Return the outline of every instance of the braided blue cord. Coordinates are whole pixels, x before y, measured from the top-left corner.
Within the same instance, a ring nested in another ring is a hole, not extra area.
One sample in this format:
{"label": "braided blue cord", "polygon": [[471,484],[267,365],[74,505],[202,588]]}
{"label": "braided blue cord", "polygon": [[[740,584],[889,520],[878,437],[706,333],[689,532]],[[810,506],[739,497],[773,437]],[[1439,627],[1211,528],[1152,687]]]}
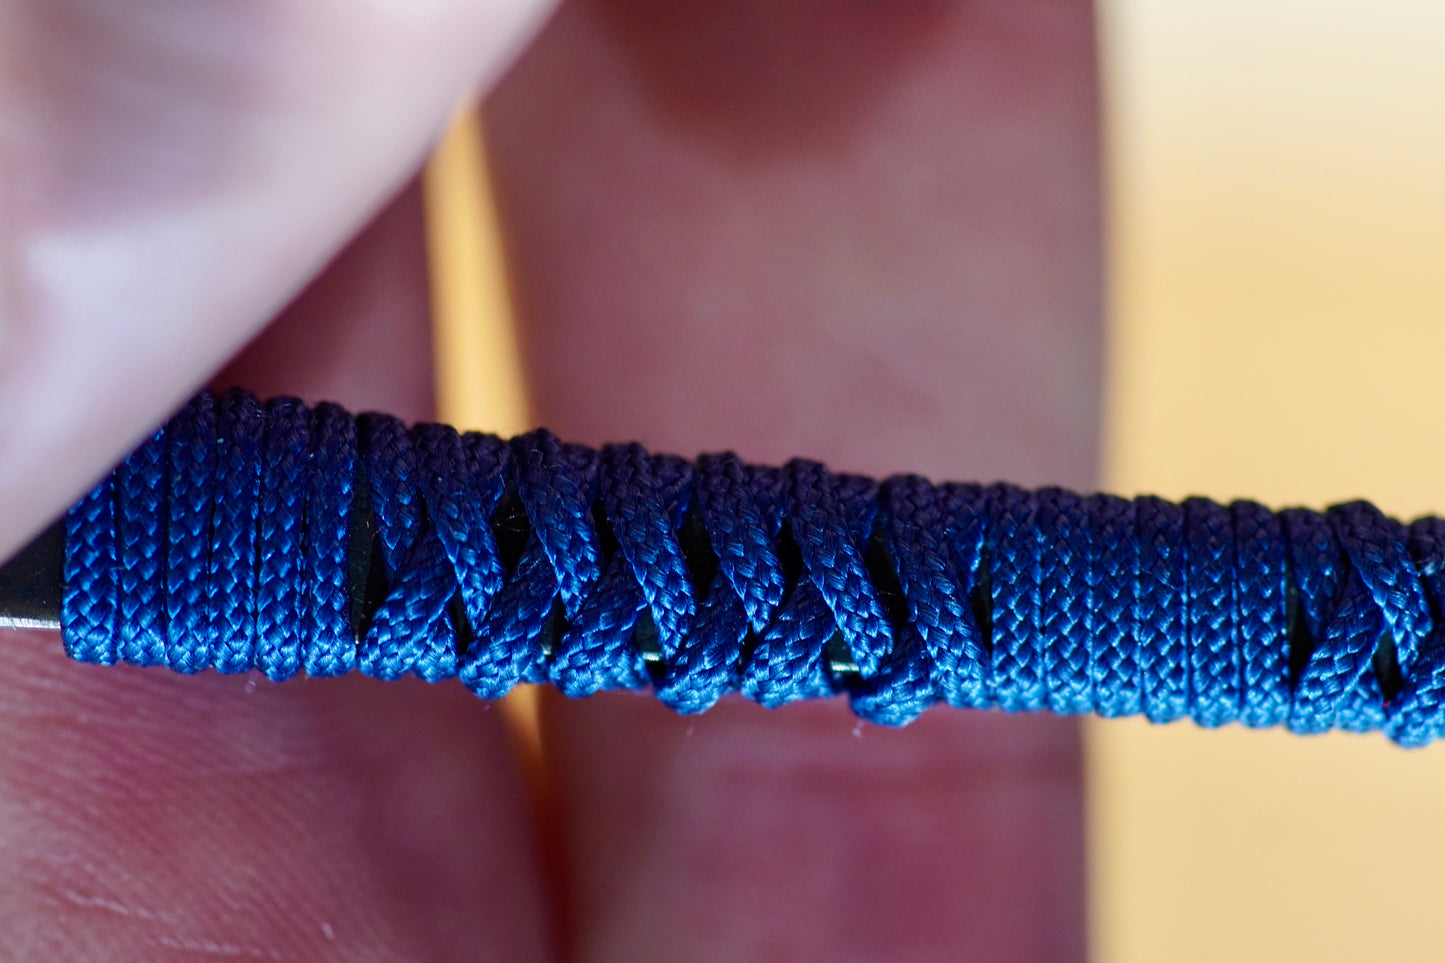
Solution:
{"label": "braided blue cord", "polygon": [[749,485],[753,471],[731,454],[701,456],[693,476],[698,522],[709,535],[710,548],[717,560],[716,570],[705,590],[700,611],[691,631],[665,663],[656,687],[660,700],[680,713],[696,713],[709,708],[725,693],[741,686],[740,668],[749,635],[764,632],[783,597],[786,584],[781,562],[768,535],[760,503]]}
{"label": "braided blue cord", "polygon": [[386,597],[360,642],[360,668],[363,673],[392,681],[409,672],[431,682],[456,674],[456,638],[445,609],[456,591],[456,573],[450,568],[435,525],[423,525],[423,499],[418,483],[421,470],[417,463],[417,452],[405,427],[393,417],[366,413],[359,418],[361,458],[365,466],[388,584]]}
{"label": "braided blue cord", "polygon": [[[202,394],[175,417],[167,428],[168,471],[163,475],[148,458],[137,467],[136,486],[145,489],[145,499],[128,499],[124,517],[148,550],[156,529],[148,510],[164,489],[168,514],[165,547],[165,588],[166,638],[163,652],[153,652],[136,641],[143,632],[132,632],[124,620],[117,627],[125,661],[139,665],[163,663],[188,674],[208,666],[214,653],[212,625],[214,609],[225,602],[226,586],[213,586],[209,581],[216,457],[218,444],[214,398]],[[123,617],[128,596],[123,584],[121,596]]]}
{"label": "braided blue cord", "polygon": [[1137,568],[1133,583],[1134,597],[1132,642],[1140,665],[1139,684],[1143,697],[1143,711],[1153,723],[1163,724],[1189,715],[1189,685],[1185,625],[1187,617],[1184,553],[1183,547],[1184,509],[1154,496],[1144,496],[1133,501],[1134,544],[1137,550]]}
{"label": "braided blue cord", "polygon": [[[165,520],[158,517],[166,495],[167,438],[160,433],[145,441],[115,475],[114,538],[117,547],[114,581],[120,618],[128,631],[113,638],[105,648],[123,662],[136,665],[165,664],[167,657],[167,621],[166,612],[168,573],[166,562],[167,541],[155,537],[156,524]],[[117,624],[112,620],[106,620],[113,633]]]}
{"label": "braided blue cord", "polygon": [[348,592],[348,553],[358,467],[356,424],[350,415],[334,405],[321,404],[311,412],[310,443],[307,458],[297,476],[289,481],[305,499],[283,504],[304,532],[301,564],[303,606],[300,627],[303,672],[320,677],[344,675],[357,667],[357,647],[352,630],[352,605]]}
{"label": "braided blue cord", "polygon": [[230,391],[217,399],[217,457],[208,583],[212,600],[209,623],[212,636],[212,665],[221,673],[234,674],[256,667],[258,549],[262,437],[265,420],[256,399],[241,391]]}
{"label": "braided blue cord", "polygon": [[66,515],[66,552],[64,575],[67,586],[85,586],[82,592],[67,592],[62,607],[62,636],[67,655],[78,661],[104,665],[114,664],[118,658],[115,614],[119,605],[118,578],[122,569],[117,563],[117,529],[115,518],[117,471],[115,475],[105,478]]}
{"label": "braided blue cord", "polygon": [[255,643],[256,667],[274,682],[290,678],[301,669],[303,644],[301,629],[305,615],[304,500],[307,488],[301,481],[308,467],[310,436],[310,412],[296,399],[278,398],[269,403],[261,446],[260,503],[257,521]]}
{"label": "braided blue cord", "polygon": [[701,712],[732,691],[768,706],[845,693],[860,717],[903,725],[932,704],[1125,716],[1318,732],[1382,730],[1404,746],[1426,745],[1445,731],[1445,520],[1427,517],[1405,526],[1364,503],[1275,513],[1253,502],[1167,501],[998,485],[934,484],[912,475],[877,482],[797,460],[780,469],[749,466],[728,453],[687,461],[629,445],[584,449],[539,431],[509,441],[435,425],[407,427],[390,417],[233,393],[199,396],[74,507],[67,519],[66,589],[62,617],[66,650],[75,660],[238,672],[256,669],[272,679],[362,671],[381,678],[459,679],[481,697],[498,698],[519,683],[549,681],[569,695],[647,686],[679,713]]}
{"label": "braided blue cord", "polygon": [[1042,703],[1046,694],[1043,674],[1042,643],[1038,630],[1041,612],[1040,597],[1040,535],[1036,527],[1037,500],[1011,485],[995,484],[985,494],[988,533],[986,539],[990,546],[992,629],[991,637],[993,690],[997,706],[1007,711],[1025,711]]}
{"label": "braided blue cord", "polygon": [[[1095,711],[1108,718],[1136,715],[1144,709],[1144,669],[1147,664],[1142,639],[1149,626],[1139,620],[1143,569],[1140,554],[1143,543],[1137,516],[1139,505],[1111,495],[1091,496],[1087,513],[1089,554],[1088,585],[1090,601],[1085,644],[1091,644],[1091,675]],[[1175,657],[1185,669],[1184,643],[1182,637]]]}

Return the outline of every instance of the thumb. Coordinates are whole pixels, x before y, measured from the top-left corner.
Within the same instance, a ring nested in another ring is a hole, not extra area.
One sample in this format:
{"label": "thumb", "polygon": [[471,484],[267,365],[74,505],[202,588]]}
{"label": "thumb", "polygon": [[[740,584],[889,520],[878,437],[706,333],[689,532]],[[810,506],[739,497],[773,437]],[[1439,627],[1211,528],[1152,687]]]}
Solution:
{"label": "thumb", "polygon": [[15,0],[0,11],[0,208],[0,505],[0,559],[48,522],[259,329],[415,169],[458,98],[501,72],[545,15],[550,0],[407,0],[193,3],[188,0]]}

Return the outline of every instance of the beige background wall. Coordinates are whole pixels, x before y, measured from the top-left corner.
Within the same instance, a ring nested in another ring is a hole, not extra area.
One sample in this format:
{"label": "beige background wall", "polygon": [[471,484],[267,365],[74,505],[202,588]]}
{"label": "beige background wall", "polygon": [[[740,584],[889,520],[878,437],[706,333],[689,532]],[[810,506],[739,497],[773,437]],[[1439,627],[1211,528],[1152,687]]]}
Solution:
{"label": "beige background wall", "polygon": [[[1445,4],[1413,0],[1106,0],[1103,15],[1111,179],[1113,330],[1107,485],[1120,491],[1255,497],[1275,506],[1366,496],[1400,515],[1445,511],[1445,59]],[[1445,955],[1445,747],[1407,754],[1376,738],[1340,736],[1303,740],[1280,734],[1100,723],[1090,726],[1094,955],[1107,963],[1213,960],[1435,960]]]}
{"label": "beige background wall", "polygon": [[[1366,496],[1399,515],[1445,511],[1445,103],[1445,5],[1427,0],[1105,0],[1101,11],[1111,184],[1112,334],[1106,484],[1117,491],[1254,497],[1276,506]],[[1120,723],[1090,725],[1093,955],[1101,963],[1186,963],[1197,960],[1434,960],[1445,952],[1445,749],[1406,753],[1373,736],[1296,739],[1285,734]],[[473,119],[468,115],[444,146],[429,172],[443,417],[461,424],[512,433],[526,425]]]}

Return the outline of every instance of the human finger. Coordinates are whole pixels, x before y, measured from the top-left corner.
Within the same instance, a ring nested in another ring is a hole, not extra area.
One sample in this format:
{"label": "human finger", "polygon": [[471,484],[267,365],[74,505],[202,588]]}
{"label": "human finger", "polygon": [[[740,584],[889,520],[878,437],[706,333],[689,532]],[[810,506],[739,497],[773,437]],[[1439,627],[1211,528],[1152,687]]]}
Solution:
{"label": "human finger", "polygon": [[[843,470],[1088,486],[1094,479],[1101,341],[1099,199],[1092,11],[1087,3],[997,2],[887,6],[865,3],[665,4],[604,0],[569,4],[489,102],[490,141],[541,419],[563,435],[590,443],[636,438],[662,451],[735,449],[750,460],[777,463],[795,454],[822,459]],[[1080,959],[1084,947],[1081,770],[1077,728],[1067,720],[934,710],[901,733],[859,727],[840,704],[766,710],[728,704],[694,719],[676,719],[637,695],[546,704],[546,748],[568,835],[579,957]]]}
{"label": "human finger", "polygon": [[547,0],[380,0],[376,2],[194,3],[189,0],[11,0],[0,9],[0,285],[0,540],[0,558],[49,521],[260,328],[415,169],[462,92],[497,75],[548,7]]}
{"label": "human finger", "polygon": [[[550,910],[537,865],[525,785],[499,714],[458,686],[364,679],[297,679],[279,685],[251,676],[76,665],[64,659],[54,635],[14,633],[4,639],[11,668],[0,686],[0,806],[5,813],[0,858],[8,868],[0,889],[0,958],[53,960],[173,960],[223,957],[286,960],[528,960],[549,958]],[[233,385],[389,411],[411,420],[430,416],[430,349],[419,193],[414,186],[384,212],[240,359],[219,376],[218,388]]]}

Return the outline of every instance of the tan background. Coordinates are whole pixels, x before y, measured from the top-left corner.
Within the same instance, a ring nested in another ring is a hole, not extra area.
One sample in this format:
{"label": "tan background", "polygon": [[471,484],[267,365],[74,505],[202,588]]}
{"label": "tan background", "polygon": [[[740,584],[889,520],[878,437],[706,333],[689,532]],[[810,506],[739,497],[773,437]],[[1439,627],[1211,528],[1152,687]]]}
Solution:
{"label": "tan background", "polygon": [[[1109,418],[1106,433],[1106,487],[1123,492],[1255,497],[1276,507],[1366,496],[1401,516],[1445,510],[1445,138],[1445,3],[1415,0],[1102,0],[1112,260]],[[1445,747],[1406,754],[1376,737],[1295,738],[1282,734],[1120,722],[1090,724],[1092,923],[1094,958],[1102,963],[1213,960],[1434,960],[1445,951]],[[509,434],[528,425],[474,116],[465,114],[428,171],[442,417]]]}
{"label": "tan background", "polygon": [[[1445,322],[1445,6],[1421,0],[1106,0],[1102,18],[1112,193],[1112,368],[1105,483],[1119,491],[1254,497],[1276,506],[1365,496],[1400,515],[1445,511]],[[1436,960],[1445,955],[1445,747],[1407,754],[1377,737],[1296,738],[1278,734],[1124,724],[1091,726],[1093,915],[1096,959],[1110,963],[1211,960]]]}

